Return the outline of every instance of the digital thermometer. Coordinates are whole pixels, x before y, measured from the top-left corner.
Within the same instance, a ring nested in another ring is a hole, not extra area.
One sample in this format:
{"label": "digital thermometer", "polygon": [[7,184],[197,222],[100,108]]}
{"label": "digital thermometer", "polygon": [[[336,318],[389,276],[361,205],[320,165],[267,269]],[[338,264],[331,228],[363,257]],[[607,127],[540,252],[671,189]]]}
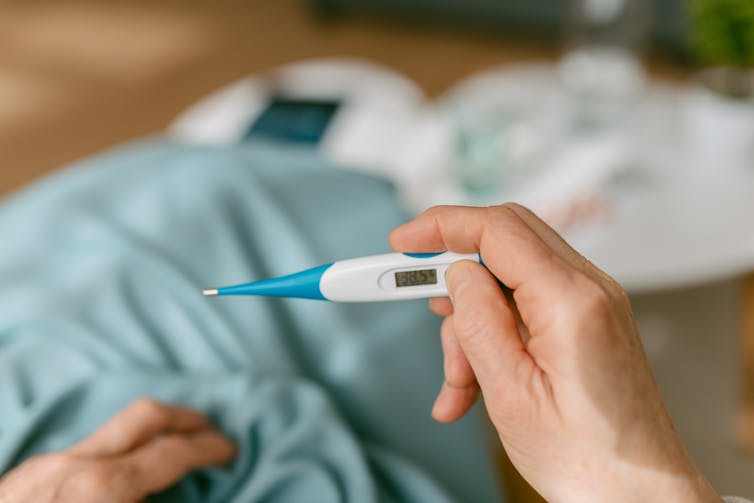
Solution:
{"label": "digital thermometer", "polygon": [[363,302],[401,300],[435,297],[444,297],[448,295],[445,280],[445,273],[451,264],[460,260],[470,260],[483,264],[479,254],[462,254],[451,252],[435,253],[391,253],[338,261],[284,276],[243,284],[203,290],[205,296],[226,295],[248,295],[307,298],[340,302]]}

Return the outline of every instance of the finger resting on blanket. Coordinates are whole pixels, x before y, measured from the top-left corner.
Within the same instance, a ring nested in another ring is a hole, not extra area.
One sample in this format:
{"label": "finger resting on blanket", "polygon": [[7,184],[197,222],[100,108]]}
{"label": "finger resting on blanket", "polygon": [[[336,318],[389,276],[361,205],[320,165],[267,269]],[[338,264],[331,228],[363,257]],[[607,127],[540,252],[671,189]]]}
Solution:
{"label": "finger resting on blanket", "polygon": [[128,452],[149,441],[156,436],[168,432],[191,432],[213,428],[210,421],[198,411],[181,406],[165,404],[151,398],[140,398],[133,402],[102,426],[93,434],[74,447],[71,452],[78,455],[99,456],[111,456]]}

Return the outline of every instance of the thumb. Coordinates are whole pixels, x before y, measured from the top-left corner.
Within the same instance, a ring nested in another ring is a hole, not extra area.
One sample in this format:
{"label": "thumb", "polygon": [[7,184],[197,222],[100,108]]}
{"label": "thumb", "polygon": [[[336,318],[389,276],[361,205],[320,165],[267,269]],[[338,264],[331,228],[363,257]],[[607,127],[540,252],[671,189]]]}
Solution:
{"label": "thumb", "polygon": [[520,375],[521,365],[534,365],[533,361],[523,345],[514,313],[497,280],[487,269],[475,262],[464,260],[451,265],[447,272],[446,281],[454,312],[454,330],[459,343],[473,370],[479,384],[483,392],[515,379],[516,375]]}

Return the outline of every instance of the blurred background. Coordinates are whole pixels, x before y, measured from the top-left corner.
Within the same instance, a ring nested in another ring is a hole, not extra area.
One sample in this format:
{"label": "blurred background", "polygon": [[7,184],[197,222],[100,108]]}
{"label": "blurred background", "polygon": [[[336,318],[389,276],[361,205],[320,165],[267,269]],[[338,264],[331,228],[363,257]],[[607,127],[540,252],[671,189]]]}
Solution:
{"label": "blurred background", "polygon": [[[650,359],[676,424],[695,461],[722,493],[754,497],[754,134],[754,2],[747,0],[252,0],[179,1],[175,0],[6,0],[0,2],[0,195],[4,196],[64,164],[138,137],[167,134],[181,141],[215,144],[240,142],[255,135],[309,146],[351,169],[387,176],[395,183],[408,214],[438,203],[489,204],[513,199],[529,205],[628,289]],[[537,501],[525,485],[502,463],[514,501]]]}

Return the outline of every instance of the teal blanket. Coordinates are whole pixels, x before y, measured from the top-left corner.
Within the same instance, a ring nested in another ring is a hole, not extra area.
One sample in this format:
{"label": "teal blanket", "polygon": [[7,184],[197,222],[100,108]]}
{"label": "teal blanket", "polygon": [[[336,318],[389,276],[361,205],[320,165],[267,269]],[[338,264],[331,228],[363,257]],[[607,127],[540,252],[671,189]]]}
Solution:
{"label": "teal blanket", "polygon": [[5,472],[33,454],[66,448],[86,436],[136,397],[147,395],[204,410],[241,447],[238,459],[228,468],[197,471],[155,499],[159,501],[428,501],[499,501],[488,445],[489,438],[478,412],[449,427],[430,419],[431,404],[442,380],[438,325],[421,301],[379,304],[342,304],[292,299],[201,297],[201,287],[272,277],[338,259],[387,251],[386,235],[403,220],[390,186],[383,181],[337,169],[307,150],[292,150],[261,144],[219,148],[192,147],[152,140],[97,157],[60,172],[5,200],[0,207],[0,472]]}

